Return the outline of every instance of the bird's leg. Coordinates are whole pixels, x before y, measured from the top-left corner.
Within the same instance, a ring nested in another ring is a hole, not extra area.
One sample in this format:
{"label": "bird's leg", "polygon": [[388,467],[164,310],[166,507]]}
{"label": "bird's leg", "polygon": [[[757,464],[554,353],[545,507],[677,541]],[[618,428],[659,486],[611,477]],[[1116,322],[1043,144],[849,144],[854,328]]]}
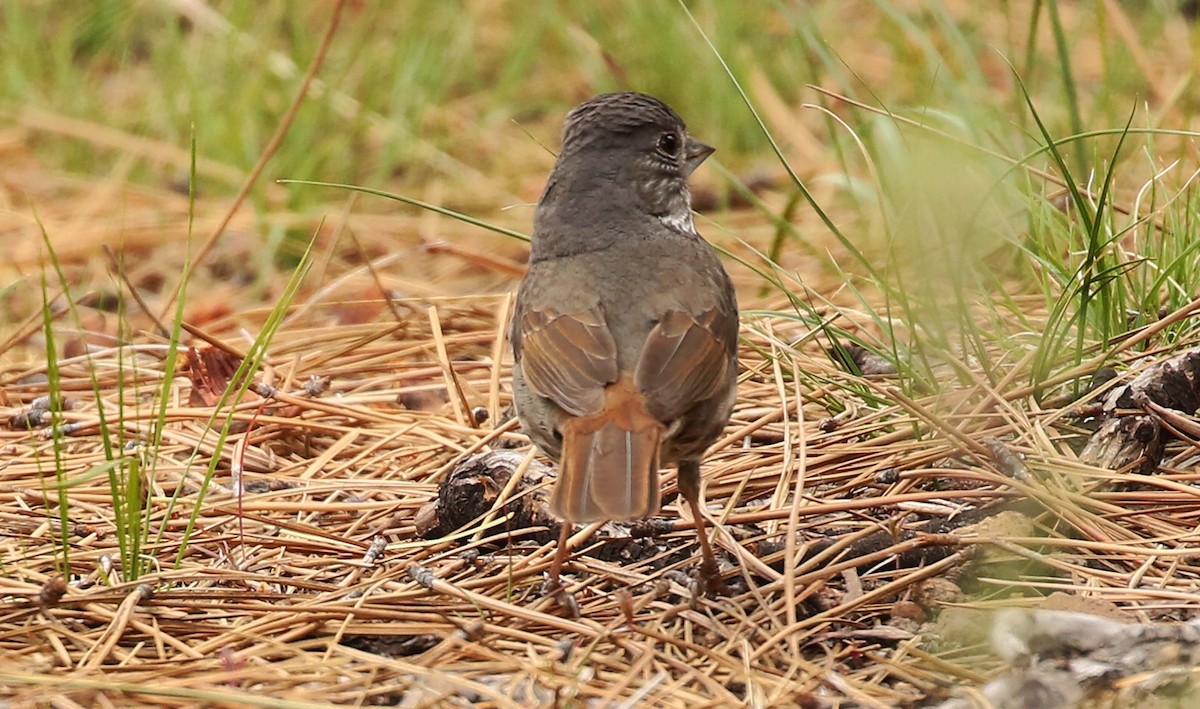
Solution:
{"label": "bird's leg", "polygon": [[689,506],[694,520],[702,557],[700,569],[700,579],[709,595],[721,594],[725,589],[716,559],[707,535],[705,518],[702,513],[701,496],[701,485],[699,461],[692,460],[679,462],[677,482],[679,489]]}
{"label": "bird's leg", "polygon": [[557,547],[548,572],[545,588],[545,595],[551,598],[565,611],[572,617],[579,617],[578,603],[572,594],[568,592],[561,581],[560,574],[562,568],[569,555],[569,541],[573,526],[570,522],[563,519]]}

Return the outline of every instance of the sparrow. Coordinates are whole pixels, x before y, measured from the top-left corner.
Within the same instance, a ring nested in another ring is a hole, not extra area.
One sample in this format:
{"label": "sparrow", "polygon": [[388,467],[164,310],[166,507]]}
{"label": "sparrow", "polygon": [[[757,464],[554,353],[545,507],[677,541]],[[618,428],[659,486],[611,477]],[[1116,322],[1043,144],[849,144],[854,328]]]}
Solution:
{"label": "sparrow", "polygon": [[564,125],[561,150],[536,209],[528,270],[519,288],[512,323],[514,401],[520,423],[534,444],[559,466],[551,498],[551,512],[564,521],[558,549],[548,574],[547,593],[563,602],[565,592],[559,578],[573,524],[605,520],[635,521],[659,512],[661,467],[677,465],[677,486],[695,521],[702,558],[700,578],[711,593],[721,589],[720,571],[706,534],[702,503],[700,464],[704,453],[726,426],[735,402],[739,314],[735,290],[714,249],[696,232],[687,178],[715,149],[690,136],[682,119],[664,102],[643,93],[621,92],[598,95],[570,111]]}

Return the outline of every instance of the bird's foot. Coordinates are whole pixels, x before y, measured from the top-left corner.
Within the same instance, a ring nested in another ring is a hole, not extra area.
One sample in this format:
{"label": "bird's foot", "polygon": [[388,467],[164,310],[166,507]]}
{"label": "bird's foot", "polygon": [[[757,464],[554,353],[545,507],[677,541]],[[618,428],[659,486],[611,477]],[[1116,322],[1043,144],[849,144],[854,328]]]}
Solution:
{"label": "bird's foot", "polygon": [[705,595],[711,597],[722,596],[727,594],[728,589],[722,577],[718,564],[714,558],[704,558],[698,570],[698,580],[704,591]]}
{"label": "bird's foot", "polygon": [[548,577],[543,588],[543,595],[552,599],[569,618],[576,618],[580,617],[580,608],[574,594],[569,592],[558,577]]}

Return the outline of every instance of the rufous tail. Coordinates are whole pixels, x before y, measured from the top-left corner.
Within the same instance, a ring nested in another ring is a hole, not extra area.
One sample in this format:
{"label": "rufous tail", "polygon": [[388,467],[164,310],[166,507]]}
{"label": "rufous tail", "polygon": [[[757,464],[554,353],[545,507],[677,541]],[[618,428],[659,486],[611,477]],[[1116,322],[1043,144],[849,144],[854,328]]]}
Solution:
{"label": "rufous tail", "polygon": [[605,409],[599,414],[569,419],[563,427],[563,440],[559,475],[551,501],[551,511],[558,517],[573,522],[641,519],[657,512],[661,493],[658,478],[660,448],[665,427],[646,412],[644,399],[626,379],[606,389]]}

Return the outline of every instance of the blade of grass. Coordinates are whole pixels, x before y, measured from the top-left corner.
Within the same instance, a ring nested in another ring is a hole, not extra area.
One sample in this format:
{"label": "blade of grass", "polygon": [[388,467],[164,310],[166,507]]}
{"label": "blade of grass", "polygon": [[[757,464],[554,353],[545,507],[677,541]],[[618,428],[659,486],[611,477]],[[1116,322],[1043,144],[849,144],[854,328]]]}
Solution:
{"label": "blade of grass", "polygon": [[[312,264],[312,255],[320,228],[314,232],[289,280],[275,305],[216,405],[205,427],[206,432],[210,430],[222,411],[228,407],[209,459],[204,478],[197,493],[174,563],[178,567],[183,561],[203,505],[204,498],[214,477],[235,419],[236,407],[240,404],[253,381],[253,373],[258,370],[267,356],[267,350],[276,332],[285,319],[289,308]],[[165,518],[169,519],[183,486],[179,485],[168,506]],[[187,467],[200,455],[200,446],[197,446]],[[167,527],[165,522],[159,533],[159,540]],[[261,391],[264,397],[269,396],[270,391]]]}
{"label": "blade of grass", "polygon": [[50,431],[54,458],[54,472],[56,505],[52,505],[46,485],[47,476],[41,475],[43,499],[48,511],[57,508],[59,543],[57,549],[61,555],[58,568],[64,579],[69,579],[71,574],[70,551],[70,526],[68,487],[65,476],[63,415],[64,403],[62,394],[60,371],[58,365],[57,349],[53,326],[54,319],[51,315],[51,304],[48,298],[48,284],[44,270],[41,277],[43,324],[43,335],[45,339],[47,388],[49,398]]}
{"label": "blade of grass", "polygon": [[470,224],[498,234],[522,241],[529,241],[529,237],[516,231],[490,224],[484,221],[456,211],[416,199],[372,188],[356,185],[307,180],[281,179],[276,181],[282,184],[295,184],[342,189],[378,196],[397,201]]}

